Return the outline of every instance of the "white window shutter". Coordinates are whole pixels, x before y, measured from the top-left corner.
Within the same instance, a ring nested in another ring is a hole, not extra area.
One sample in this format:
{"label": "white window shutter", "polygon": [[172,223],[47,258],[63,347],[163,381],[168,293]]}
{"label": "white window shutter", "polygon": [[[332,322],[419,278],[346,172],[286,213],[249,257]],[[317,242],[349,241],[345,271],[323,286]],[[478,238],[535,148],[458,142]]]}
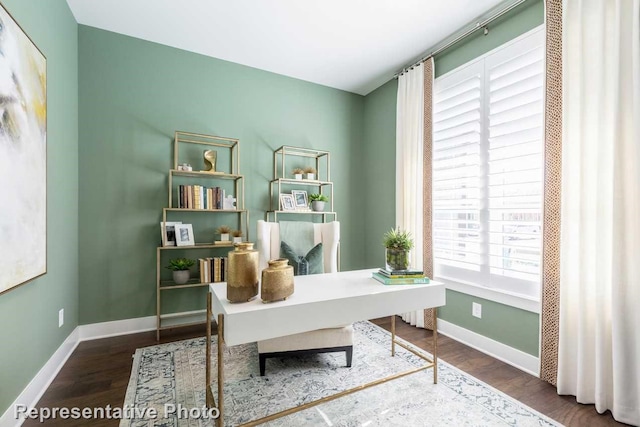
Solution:
{"label": "white window shutter", "polygon": [[499,289],[536,298],[539,290],[541,257],[544,97],[544,40],[542,31],[537,31],[490,53],[435,80],[434,92],[433,185],[433,236],[435,276]]}

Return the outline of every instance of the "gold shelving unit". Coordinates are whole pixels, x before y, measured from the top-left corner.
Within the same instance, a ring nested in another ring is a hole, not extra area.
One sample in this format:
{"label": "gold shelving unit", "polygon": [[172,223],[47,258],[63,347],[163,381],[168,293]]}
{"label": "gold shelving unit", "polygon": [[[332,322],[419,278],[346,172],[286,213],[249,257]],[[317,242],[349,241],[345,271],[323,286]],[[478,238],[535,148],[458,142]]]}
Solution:
{"label": "gold shelving unit", "polygon": [[[270,181],[270,207],[265,215],[267,221],[278,221],[278,215],[308,215],[312,217],[320,217],[322,222],[326,222],[329,217],[337,221],[337,214],[333,209],[334,197],[333,184],[330,180],[330,152],[326,151],[290,146],[282,146],[274,151],[274,179]],[[299,187],[318,188],[318,193],[329,196],[329,210],[320,212],[296,210],[284,210],[280,209],[279,195],[283,193],[283,187]],[[292,168],[291,162],[294,158],[311,159],[317,172],[317,179],[311,180],[306,179],[298,180],[287,177],[287,167]]]}
{"label": "gold shelving unit", "polygon": [[[240,160],[239,139],[186,132],[176,131],[174,137],[174,144],[172,168],[168,174],[168,207],[162,209],[162,224],[166,223],[168,218],[184,213],[237,214],[238,229],[244,229],[245,238],[249,241],[249,213],[245,208],[244,177],[239,171]],[[200,283],[196,278],[183,285],[176,285],[173,281],[161,279],[161,267],[163,255],[174,250],[204,250],[210,253],[219,250],[230,251],[234,246],[231,242],[227,244],[197,243],[192,246],[166,246],[166,233],[162,234],[162,246],[157,247],[156,257],[157,325],[156,337],[159,341],[161,331],[181,327],[204,324],[206,320],[206,310],[200,310],[182,313],[162,314],[162,293],[170,291],[175,292],[180,290],[207,287],[210,283]],[[188,178],[198,181],[213,181],[218,180],[233,181],[233,189],[236,200],[236,209],[205,209],[179,208],[174,198],[174,192],[176,188],[174,177]],[[222,164],[221,171],[194,171],[177,170],[181,160],[181,150],[199,145],[209,148],[214,147],[220,148],[225,154],[223,161],[217,165]]]}

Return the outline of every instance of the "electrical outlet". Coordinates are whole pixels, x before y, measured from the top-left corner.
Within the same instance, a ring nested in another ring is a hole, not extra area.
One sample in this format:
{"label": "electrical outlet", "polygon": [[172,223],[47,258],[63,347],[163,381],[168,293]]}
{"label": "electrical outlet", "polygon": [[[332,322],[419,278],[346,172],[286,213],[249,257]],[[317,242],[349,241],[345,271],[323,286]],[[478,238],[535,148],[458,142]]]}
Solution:
{"label": "electrical outlet", "polygon": [[58,326],[61,327],[62,327],[64,323],[64,309],[60,309],[59,312],[59,316],[58,321],[59,319]]}
{"label": "electrical outlet", "polygon": [[482,305],[478,303],[473,302],[472,305],[472,314],[473,316],[478,318],[482,318]]}

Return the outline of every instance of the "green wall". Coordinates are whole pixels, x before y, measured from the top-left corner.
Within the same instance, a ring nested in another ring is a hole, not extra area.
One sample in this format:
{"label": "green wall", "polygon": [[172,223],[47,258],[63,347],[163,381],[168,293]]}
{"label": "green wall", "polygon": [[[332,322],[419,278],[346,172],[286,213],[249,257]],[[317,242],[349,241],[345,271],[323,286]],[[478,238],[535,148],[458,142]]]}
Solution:
{"label": "green wall", "polygon": [[[331,177],[335,184],[334,200],[341,224],[341,257],[343,271],[359,267],[364,263],[363,247],[364,223],[359,217],[362,207],[362,185],[358,183],[364,100],[361,96],[81,25],[79,29],[79,171],[81,178],[79,191],[80,251],[80,323],[84,324],[153,315],[155,311],[156,248],[159,244],[161,213],[167,202],[167,176],[172,160],[173,131],[178,130],[240,138],[241,173],[245,175],[246,207],[250,212],[250,238],[255,241],[255,220],[264,218],[264,211],[268,209],[269,180],[273,177],[273,150],[285,144],[331,151]],[[167,312],[202,308],[202,289],[171,292],[165,299]],[[196,213],[176,215],[170,218],[197,223],[205,216],[213,221],[206,230],[196,235],[196,241],[212,239],[214,224],[219,220],[230,225],[234,217],[220,217],[215,214]]]}
{"label": "green wall", "polygon": [[[395,194],[395,122],[397,81],[393,80],[365,96],[364,146],[366,153],[367,176],[372,185],[366,187],[366,200],[372,201],[367,205],[366,228],[365,266],[378,266],[384,254],[379,241],[383,233],[395,224],[395,209],[393,205]],[[533,355],[538,356],[538,314],[447,290],[447,307],[440,310],[440,318]],[[435,57],[435,73],[437,77],[542,24],[544,16],[543,0],[530,0],[489,25],[489,34],[485,36],[481,31],[467,38]],[[483,319],[471,317],[471,300],[483,303]]]}
{"label": "green wall", "polygon": [[[47,171],[47,274],[0,296],[0,339],[2,350],[0,354],[0,415],[5,411],[78,324],[78,223],[77,123],[78,103],[77,52],[77,25],[65,1],[61,0],[38,1],[34,0],[2,0],[4,5],[47,58],[47,96],[48,100],[47,143],[48,166]],[[62,307],[65,311],[65,325],[58,329],[58,311]]]}
{"label": "green wall", "polygon": [[365,267],[378,268],[384,261],[384,248],[382,244],[382,236],[384,232],[395,226],[395,153],[397,80],[393,79],[366,96],[364,103],[364,134],[363,143],[364,151],[363,156],[364,172],[363,189],[366,194],[364,208],[364,216],[367,232],[364,238]]}

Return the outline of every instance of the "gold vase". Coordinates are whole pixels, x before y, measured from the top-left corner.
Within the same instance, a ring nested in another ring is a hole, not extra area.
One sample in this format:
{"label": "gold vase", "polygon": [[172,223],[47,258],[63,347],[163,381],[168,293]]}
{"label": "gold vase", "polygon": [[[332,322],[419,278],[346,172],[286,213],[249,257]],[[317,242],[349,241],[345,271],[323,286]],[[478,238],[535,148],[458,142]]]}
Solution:
{"label": "gold vase", "polygon": [[269,267],[262,271],[261,292],[261,298],[265,303],[275,301],[284,300],[294,293],[294,275],[293,266],[288,265],[288,260],[283,258],[268,261]]}
{"label": "gold vase", "polygon": [[227,299],[231,302],[245,302],[250,300],[258,294],[259,279],[258,274],[258,251],[253,250],[253,243],[245,243],[236,244],[234,251],[228,252]]}

